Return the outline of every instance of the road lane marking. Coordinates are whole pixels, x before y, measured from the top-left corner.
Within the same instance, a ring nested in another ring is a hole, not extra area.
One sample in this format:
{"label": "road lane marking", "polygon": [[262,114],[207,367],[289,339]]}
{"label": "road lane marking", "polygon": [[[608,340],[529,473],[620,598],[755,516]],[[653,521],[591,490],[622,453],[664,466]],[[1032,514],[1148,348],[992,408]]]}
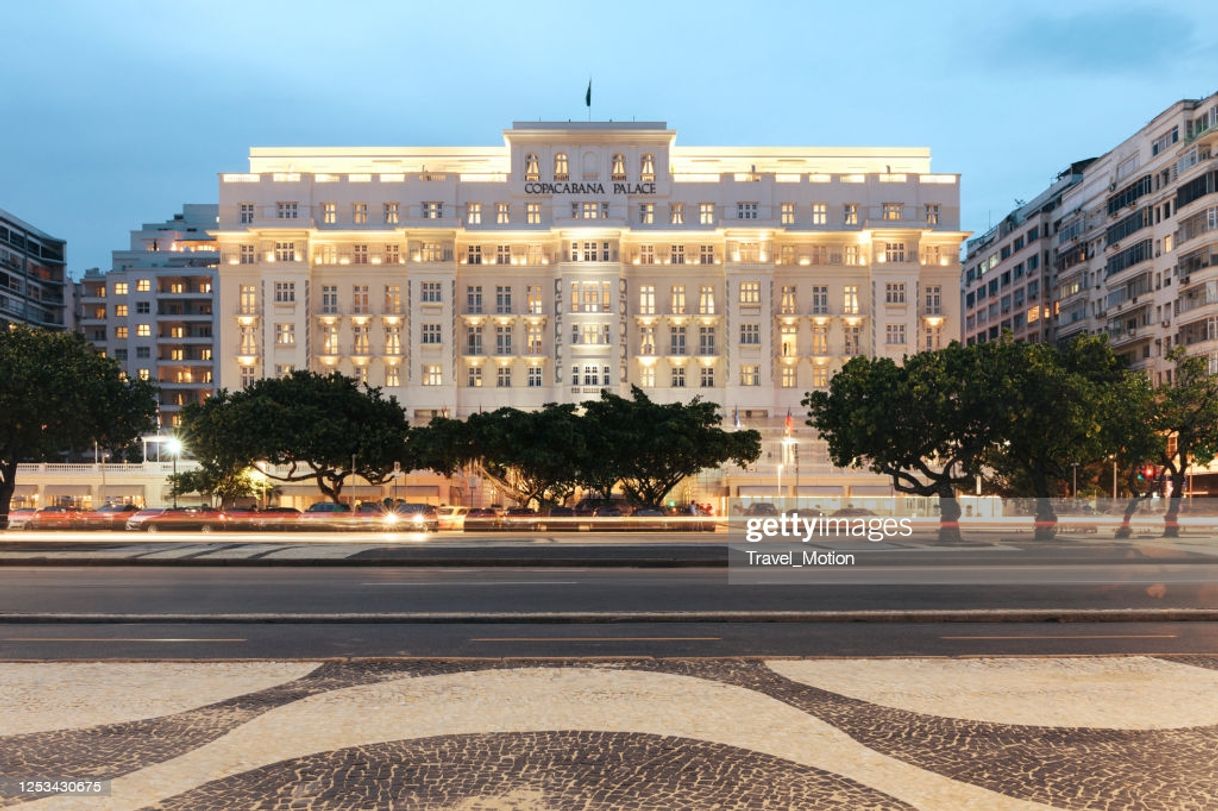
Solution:
{"label": "road lane marking", "polygon": [[1098,634],[1096,635],[946,635],[938,637],[943,640],[1076,640],[1119,639],[1173,639],[1178,638],[1178,634]]}
{"label": "road lane marking", "polygon": [[626,641],[630,642],[651,641],[721,641],[722,637],[714,636],[658,636],[630,637],[575,637],[550,636],[546,637],[490,637],[470,638],[470,642],[614,642]]}
{"label": "road lane marking", "polygon": [[533,581],[421,581],[417,582],[411,581],[363,582],[362,586],[492,586],[515,585],[567,585],[578,584],[579,581],[559,580],[537,580]]}
{"label": "road lane marking", "polygon": [[133,638],[95,637],[2,637],[0,642],[142,642],[165,643],[216,642],[247,642],[246,638]]}

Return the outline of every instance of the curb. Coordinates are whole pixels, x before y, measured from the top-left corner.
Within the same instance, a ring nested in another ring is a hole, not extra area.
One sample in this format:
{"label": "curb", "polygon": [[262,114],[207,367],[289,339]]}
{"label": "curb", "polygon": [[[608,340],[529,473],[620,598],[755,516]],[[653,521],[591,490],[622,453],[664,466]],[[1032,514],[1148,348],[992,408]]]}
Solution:
{"label": "curb", "polygon": [[341,567],[453,567],[457,568],[532,567],[681,568],[728,568],[728,560],[725,550],[722,555],[711,557],[557,557],[542,555],[535,557],[446,557],[360,558],[207,558],[98,558],[38,557],[16,558],[0,557],[0,567]]}
{"label": "curb", "polygon": [[404,613],[283,614],[263,613],[189,614],[50,613],[38,614],[0,613],[0,624],[314,624],[601,624],[624,623],[758,623],[863,622],[914,623],[1147,622],[1218,621],[1218,609],[1182,609],[1026,609],[791,611],[756,612],[742,611],[658,612],[426,612]]}

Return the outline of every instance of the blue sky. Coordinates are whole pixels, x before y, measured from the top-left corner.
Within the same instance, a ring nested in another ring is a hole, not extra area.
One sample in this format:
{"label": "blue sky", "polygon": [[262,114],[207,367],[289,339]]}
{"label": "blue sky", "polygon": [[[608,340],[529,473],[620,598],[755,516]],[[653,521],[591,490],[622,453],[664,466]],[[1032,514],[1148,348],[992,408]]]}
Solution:
{"label": "blue sky", "polygon": [[0,71],[4,128],[0,129],[0,206],[68,241],[71,272],[108,264],[110,250],[124,246],[130,228],[177,212],[181,203],[214,201],[217,171],[243,169],[249,145],[496,144],[511,120],[583,118],[583,89],[592,74],[595,118],[667,120],[684,144],[930,145],[936,170],[961,172],[965,227],[978,232],[1010,210],[1016,197],[1030,198],[1071,160],[1104,152],[1175,100],[1218,91],[1218,19],[1209,3],[1023,2],[952,3],[866,2],[513,2],[172,2],[43,0],[5,5]]}

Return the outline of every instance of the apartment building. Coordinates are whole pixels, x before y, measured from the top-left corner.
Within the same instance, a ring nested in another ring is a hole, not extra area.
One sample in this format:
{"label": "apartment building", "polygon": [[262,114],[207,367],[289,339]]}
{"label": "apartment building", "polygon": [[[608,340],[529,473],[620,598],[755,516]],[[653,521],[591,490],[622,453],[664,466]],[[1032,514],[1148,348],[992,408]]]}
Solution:
{"label": "apartment building", "polygon": [[[761,429],[768,440],[763,463],[731,493],[842,492],[841,479],[820,480],[831,472],[824,446],[802,429],[804,482],[793,482],[789,446],[780,444],[788,411],[802,424],[800,400],[856,354],[897,358],[960,337],[959,176],[932,172],[925,148],[686,147],[663,122],[516,122],[496,147],[253,148],[247,172],[222,173],[219,179],[218,384],[230,388],[297,369],[339,370],[396,395],[414,422],[509,406],[528,408],[595,398],[603,389],[626,394],[634,384],[661,402],[700,396],[719,404],[730,422]],[[887,483],[854,473],[853,493],[889,494]],[[787,465],[787,483],[757,483],[758,470],[779,478]]]}
{"label": "apartment building", "polygon": [[1051,340],[1053,333],[1053,298],[1055,278],[1056,237],[1063,195],[1082,180],[1083,170],[1094,158],[1073,163],[1059,174],[1053,183],[1030,201],[1021,204],[985,233],[967,242],[962,291],[963,342],[968,345],[995,340],[1006,333],[1017,341],[1038,342]]}
{"label": "apartment building", "polygon": [[65,241],[51,236],[0,208],[0,329],[12,324],[22,324],[60,331],[69,325],[70,286],[66,279]]}
{"label": "apartment building", "polygon": [[1191,352],[1208,356],[1211,369],[1218,373],[1218,164],[1215,160],[1215,145],[1218,141],[1218,93],[1201,100],[1179,100],[1105,155],[1086,166],[1081,180],[1063,193],[1056,241],[1055,326],[1058,341],[1083,333],[1106,333],[1117,351],[1136,368],[1144,369],[1157,382],[1170,378],[1171,367],[1165,356],[1174,346],[1183,345]]}
{"label": "apartment building", "polygon": [[112,268],[104,273],[97,269],[88,270],[79,284],[78,328],[99,350],[116,359],[131,377],[155,381],[159,388],[160,425],[169,429],[178,424],[180,410],[188,403],[201,401],[215,391],[214,356],[216,344],[215,283],[218,255],[214,239],[207,232],[216,226],[217,206],[213,204],[189,204],[167,221],[146,224],[130,233],[129,247],[112,253]]}

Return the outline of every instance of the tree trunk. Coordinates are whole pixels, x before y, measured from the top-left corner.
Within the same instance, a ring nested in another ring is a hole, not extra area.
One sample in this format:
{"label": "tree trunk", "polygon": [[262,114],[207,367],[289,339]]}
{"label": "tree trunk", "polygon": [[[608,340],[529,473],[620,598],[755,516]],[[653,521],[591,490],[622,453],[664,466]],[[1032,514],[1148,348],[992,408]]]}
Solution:
{"label": "tree trunk", "polygon": [[1142,497],[1136,496],[1127,501],[1123,514],[1122,523],[1115,533],[1115,538],[1128,538],[1132,536],[1131,519],[1136,512]]}
{"label": "tree trunk", "polygon": [[1170,478],[1172,489],[1167,511],[1164,517],[1164,530],[1163,537],[1179,537],[1180,531],[1178,520],[1180,508],[1186,482],[1184,472],[1173,472]]}
{"label": "tree trunk", "polygon": [[15,478],[17,467],[17,461],[0,463],[0,529],[6,529],[8,525],[8,516],[10,509],[12,497],[15,491]]}
{"label": "tree trunk", "polygon": [[956,544],[962,541],[959,522],[962,512],[950,482],[944,482],[939,485],[939,497],[940,519],[938,541],[944,544]]}

